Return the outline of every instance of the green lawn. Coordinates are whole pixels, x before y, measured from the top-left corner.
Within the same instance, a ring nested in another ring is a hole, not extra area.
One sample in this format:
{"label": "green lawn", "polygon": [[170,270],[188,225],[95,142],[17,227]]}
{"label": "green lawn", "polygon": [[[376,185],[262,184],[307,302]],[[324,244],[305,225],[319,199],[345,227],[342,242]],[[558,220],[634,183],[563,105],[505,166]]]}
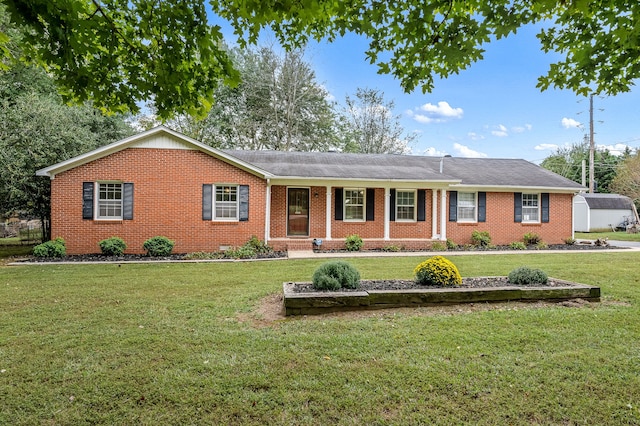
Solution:
{"label": "green lawn", "polygon": [[[464,276],[505,275],[514,267],[525,265],[544,269],[550,276],[602,286],[603,303],[574,308],[557,305],[539,307],[516,304],[493,305],[488,309],[455,308],[447,310],[423,308],[376,312],[352,318],[338,315],[287,319],[261,325],[255,308],[265,296],[280,293],[283,280],[308,280],[320,261],[309,260],[242,263],[28,266],[0,268],[0,424],[25,425],[139,424],[144,425],[173,424],[377,425],[394,424],[640,424],[640,252],[602,253],[479,255],[450,256]],[[364,278],[410,278],[412,269],[422,258],[352,259]]]}
{"label": "green lawn", "polygon": [[628,234],[623,231],[611,232],[587,233],[583,233],[575,232],[575,239],[589,239],[594,240],[599,238],[603,239],[627,241],[635,241],[640,242],[640,233],[632,234]]}

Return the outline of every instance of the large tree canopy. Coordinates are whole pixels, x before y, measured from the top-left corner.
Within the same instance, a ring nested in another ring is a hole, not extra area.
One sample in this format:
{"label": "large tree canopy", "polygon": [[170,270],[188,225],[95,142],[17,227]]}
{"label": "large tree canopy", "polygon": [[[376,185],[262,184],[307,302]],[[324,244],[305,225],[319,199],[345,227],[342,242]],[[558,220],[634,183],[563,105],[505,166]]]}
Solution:
{"label": "large tree canopy", "polygon": [[[242,43],[256,43],[261,29],[272,28],[282,44],[289,47],[302,46],[310,39],[330,41],[348,32],[365,36],[369,41],[367,56],[380,72],[393,74],[407,92],[419,87],[426,92],[433,89],[435,77],[445,77],[460,72],[483,57],[483,45],[514,33],[523,25],[540,24],[544,27],[538,35],[543,51],[561,53],[562,59],[552,65],[546,75],[540,77],[538,85],[542,90],[551,87],[567,88],[579,94],[601,93],[610,95],[630,90],[634,79],[640,77],[640,1],[628,0],[400,0],[391,2],[364,0],[211,0],[214,12],[232,23]],[[208,111],[215,88],[221,80],[237,82],[238,77],[223,47],[221,29],[208,23],[204,0],[175,0],[171,2],[143,0],[1,0],[8,8],[12,21],[22,32],[22,59],[41,65],[54,75],[63,94],[69,99],[83,100],[91,99],[98,105],[115,110],[138,110],[136,102],[153,99],[162,118],[176,113]],[[5,58],[13,56],[10,46],[11,32],[0,27],[0,49]]]}

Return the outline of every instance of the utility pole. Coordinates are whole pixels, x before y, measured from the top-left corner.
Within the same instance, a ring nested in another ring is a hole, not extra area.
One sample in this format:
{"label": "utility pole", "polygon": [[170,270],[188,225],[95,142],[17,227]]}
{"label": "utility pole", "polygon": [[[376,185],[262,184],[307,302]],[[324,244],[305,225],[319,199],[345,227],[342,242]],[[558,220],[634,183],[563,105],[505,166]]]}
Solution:
{"label": "utility pole", "polygon": [[589,111],[590,115],[590,136],[589,159],[589,193],[595,193],[594,176],[595,171],[594,164],[594,153],[595,149],[594,136],[593,108],[593,93],[590,96],[590,107]]}

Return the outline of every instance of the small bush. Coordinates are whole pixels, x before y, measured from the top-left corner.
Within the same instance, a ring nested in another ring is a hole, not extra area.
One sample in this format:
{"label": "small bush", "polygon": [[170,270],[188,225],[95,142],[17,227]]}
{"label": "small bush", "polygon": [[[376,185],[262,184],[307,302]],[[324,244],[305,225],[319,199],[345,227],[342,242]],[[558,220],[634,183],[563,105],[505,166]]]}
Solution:
{"label": "small bush", "polygon": [[524,244],[529,245],[534,245],[538,244],[541,240],[540,236],[538,234],[532,233],[525,233],[523,237]]}
{"label": "small bush", "polygon": [[415,279],[418,284],[436,286],[452,286],[459,285],[463,282],[461,276],[456,266],[449,260],[441,256],[434,256],[417,265],[415,269],[414,268]]}
{"label": "small bush", "polygon": [[354,234],[348,236],[345,241],[345,245],[347,250],[350,251],[360,251],[364,244],[362,238],[357,235],[358,234]]}
{"label": "small bush", "polygon": [[202,260],[215,259],[219,259],[222,255],[219,253],[205,252],[201,251],[199,252],[194,252],[186,254],[183,258],[186,260]]}
{"label": "small bush", "polygon": [[436,251],[443,251],[447,249],[447,245],[445,243],[438,241],[434,241],[431,246],[431,250]]}
{"label": "small bush", "polygon": [[527,248],[527,247],[524,242],[518,241],[516,241],[509,244],[509,247],[514,250],[526,250]]}
{"label": "small bush", "polygon": [[34,247],[33,252],[33,256],[40,258],[63,258],[66,254],[66,248],[64,240],[59,237],[55,239],[38,245]]}
{"label": "small bush", "polygon": [[148,256],[155,257],[169,256],[173,249],[175,242],[163,236],[157,236],[151,238],[147,240],[143,243],[143,247],[147,252]]}
{"label": "small bush", "polygon": [[524,267],[516,268],[509,273],[508,277],[508,281],[513,284],[546,284],[548,281],[548,277],[546,273],[539,269],[534,269],[526,266]]}
{"label": "small bush", "polygon": [[574,238],[570,237],[563,240],[566,245],[573,245],[577,242],[576,241]]}
{"label": "small bush", "polygon": [[257,253],[255,248],[251,246],[245,244],[245,245],[238,247],[230,248],[224,252],[224,257],[234,259],[248,259],[256,257]]}
{"label": "small bush", "polygon": [[398,252],[402,250],[402,247],[395,245],[387,245],[382,248],[383,251],[388,252]]}
{"label": "small bush", "polygon": [[482,247],[489,247],[491,244],[491,238],[488,231],[476,231],[478,230],[472,232],[472,241],[474,245]]}
{"label": "small bush", "polygon": [[453,240],[449,239],[447,239],[446,242],[447,249],[452,250],[456,249],[458,248],[458,244],[456,244]]}
{"label": "small bush", "polygon": [[549,248],[548,244],[547,243],[543,241],[539,241],[535,246],[537,250],[545,250]]}
{"label": "small bush", "polygon": [[268,245],[263,241],[259,239],[255,236],[253,236],[243,245],[245,246],[253,248],[257,254],[265,254],[273,252],[273,248]]}
{"label": "small bush", "polygon": [[127,247],[126,243],[122,238],[118,237],[112,237],[103,240],[98,243],[100,248],[103,255],[110,256],[122,256]]}
{"label": "small bush", "polygon": [[360,275],[356,268],[346,262],[340,261],[333,261],[322,264],[318,267],[314,273],[312,278],[314,288],[320,290],[337,290],[341,288],[347,288],[354,289],[359,287]]}

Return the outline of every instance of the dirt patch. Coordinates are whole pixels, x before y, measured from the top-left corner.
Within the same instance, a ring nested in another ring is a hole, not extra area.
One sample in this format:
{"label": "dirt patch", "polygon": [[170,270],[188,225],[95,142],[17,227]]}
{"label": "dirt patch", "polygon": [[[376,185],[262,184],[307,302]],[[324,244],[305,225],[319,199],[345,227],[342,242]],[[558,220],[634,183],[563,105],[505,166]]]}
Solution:
{"label": "dirt patch", "polygon": [[573,299],[560,302],[547,302],[543,301],[529,302],[511,302],[473,303],[457,305],[415,307],[339,312],[314,315],[306,315],[285,317],[282,294],[276,293],[262,298],[256,305],[254,310],[248,313],[238,314],[238,320],[243,323],[248,323],[257,328],[272,327],[285,320],[289,321],[312,320],[323,320],[335,318],[354,319],[408,317],[423,317],[466,314],[478,312],[495,311],[512,311],[549,308],[554,307],[579,308],[591,308],[609,306],[632,306],[628,303],[617,301],[590,302],[583,299]]}

